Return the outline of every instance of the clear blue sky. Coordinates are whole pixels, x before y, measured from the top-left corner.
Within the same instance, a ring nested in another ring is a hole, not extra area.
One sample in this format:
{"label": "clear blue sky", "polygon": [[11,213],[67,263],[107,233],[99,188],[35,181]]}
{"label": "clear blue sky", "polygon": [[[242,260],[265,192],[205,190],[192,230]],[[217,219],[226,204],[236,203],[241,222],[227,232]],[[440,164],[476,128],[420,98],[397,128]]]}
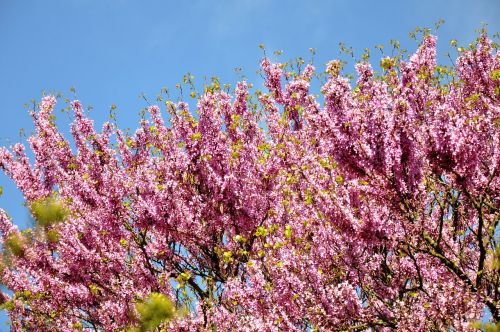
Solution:
{"label": "clear blue sky", "polygon": [[[292,1],[247,0],[207,1],[55,0],[34,1],[0,0],[0,145],[9,145],[20,140],[19,129],[23,128],[29,133],[33,127],[29,116],[23,105],[33,98],[38,100],[44,91],[61,92],[70,97],[69,87],[76,87],[78,98],[85,104],[94,106],[91,116],[101,123],[106,119],[111,103],[118,105],[119,125],[135,128],[140,108],[147,104],[137,96],[143,92],[153,100],[163,86],[174,89],[175,84],[181,81],[183,73],[190,72],[201,82],[204,76],[220,76],[223,82],[234,83],[238,80],[234,67],[242,67],[246,76],[257,85],[262,82],[256,73],[262,52],[257,45],[265,43],[267,51],[284,50],[284,59],[300,56],[309,57],[308,48],[317,48],[315,63],[321,70],[325,62],[338,56],[338,43],[342,41],[354,48],[358,55],[365,48],[397,38],[410,52],[417,46],[408,36],[408,32],[419,26],[432,26],[439,18],[447,21],[438,32],[438,49],[440,62],[450,63],[444,56],[449,49],[449,41],[453,38],[464,44],[472,41],[476,35],[475,30],[485,21],[492,33],[500,30],[500,0],[450,1],[429,0],[409,1],[354,1],[348,0],[316,1],[312,0]],[[22,196],[7,178],[1,173],[0,184],[5,189],[0,204],[21,227],[26,227],[28,215],[22,204]],[[3,325],[4,315],[0,318],[0,331],[9,330]],[[378,58],[377,51],[373,51],[373,60]]]}

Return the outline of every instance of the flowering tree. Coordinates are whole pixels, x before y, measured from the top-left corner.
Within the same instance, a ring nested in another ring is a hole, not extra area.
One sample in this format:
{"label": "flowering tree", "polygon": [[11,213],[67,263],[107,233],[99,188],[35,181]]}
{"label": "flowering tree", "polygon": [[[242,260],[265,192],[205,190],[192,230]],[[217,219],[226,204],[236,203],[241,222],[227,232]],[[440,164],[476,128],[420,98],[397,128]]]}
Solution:
{"label": "flowering tree", "polygon": [[267,90],[251,96],[245,82],[239,82],[232,97],[215,82],[199,96],[196,113],[190,111],[186,103],[165,102],[171,125],[165,125],[159,106],[149,106],[150,119],[143,119],[134,135],[126,135],[109,122],[97,133],[78,100],[73,101],[74,119],[72,133],[76,149],[72,149],[52,120],[55,97],[45,96],[33,116],[37,133],[28,140],[35,157],[32,165],[21,143],[0,151],[0,167],[18,184],[38,225],[20,232],[2,210],[0,220],[4,251],[0,279],[14,294],[1,296],[11,318],[13,330],[60,331],[96,330],[259,331],[348,331],[379,330],[457,331],[476,330],[472,322],[480,319],[486,307],[495,323],[500,322],[500,253],[498,227],[500,219],[500,54],[485,34],[472,47],[462,50],[453,68],[436,65],[434,36],[426,36],[418,50],[407,60],[382,58],[380,75],[365,60],[355,65],[359,76],[353,89],[349,79],[341,75],[341,61],[332,61],[327,64],[322,106],[309,87],[315,71],[312,64],[294,72],[284,65],[264,59],[261,64]]}

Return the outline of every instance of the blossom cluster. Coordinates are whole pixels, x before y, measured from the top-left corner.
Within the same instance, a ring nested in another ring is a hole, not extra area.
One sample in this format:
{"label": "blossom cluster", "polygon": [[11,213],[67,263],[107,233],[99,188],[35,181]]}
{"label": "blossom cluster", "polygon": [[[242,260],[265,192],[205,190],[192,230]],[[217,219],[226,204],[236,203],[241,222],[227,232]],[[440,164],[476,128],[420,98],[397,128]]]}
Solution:
{"label": "blossom cluster", "polygon": [[[321,87],[322,100],[309,90],[316,71],[311,64],[299,72],[289,72],[284,64],[262,60],[266,91],[252,95],[245,81],[237,84],[233,96],[215,86],[200,95],[195,112],[185,103],[166,102],[169,124],[165,123],[160,106],[152,106],[133,135],[126,134],[109,122],[98,132],[79,101],[73,101],[74,121],[71,128],[74,148],[55,126],[52,116],[56,101],[53,96],[44,97],[33,117],[37,132],[28,139],[35,158],[31,162],[22,144],[0,149],[0,168],[18,184],[39,226],[21,232],[1,210],[0,231],[4,250],[0,278],[12,293],[0,297],[10,316],[13,331],[117,331],[139,326],[146,298],[158,298],[169,318],[156,322],[152,328],[180,331],[391,331],[475,330],[472,322],[480,319],[486,307],[495,323],[500,321],[500,272],[498,227],[500,220],[500,54],[485,34],[469,49],[461,51],[448,81],[442,77],[443,68],[436,63],[436,37],[426,35],[417,51],[406,61],[385,57],[378,74],[367,61],[356,64],[357,80],[354,84],[341,73],[341,61],[333,60],[326,67],[327,80]],[[172,314],[167,298],[175,304],[176,314]]]}

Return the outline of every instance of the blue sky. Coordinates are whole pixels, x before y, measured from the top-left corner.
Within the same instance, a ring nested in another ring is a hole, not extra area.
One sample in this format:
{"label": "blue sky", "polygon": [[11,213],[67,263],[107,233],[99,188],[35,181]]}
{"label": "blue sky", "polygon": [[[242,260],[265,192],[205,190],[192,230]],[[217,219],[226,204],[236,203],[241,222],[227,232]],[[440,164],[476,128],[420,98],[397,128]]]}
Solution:
{"label": "blue sky", "polygon": [[[429,0],[409,1],[352,1],[346,0],[324,1],[272,1],[268,0],[214,1],[51,0],[39,1],[0,0],[0,145],[8,145],[20,141],[19,129],[23,127],[28,134],[33,128],[30,117],[23,105],[41,97],[43,92],[61,92],[66,96],[71,97],[70,87],[75,87],[79,99],[86,105],[94,105],[91,115],[99,124],[106,120],[111,104],[116,104],[120,126],[134,128],[137,122],[139,110],[147,104],[139,96],[142,92],[152,100],[163,86],[172,90],[186,72],[191,72],[200,83],[204,77],[219,76],[223,82],[234,83],[239,79],[233,68],[241,67],[248,80],[259,86],[262,82],[256,71],[263,54],[258,44],[264,43],[269,54],[276,50],[283,50],[285,60],[299,56],[309,57],[309,48],[316,48],[315,65],[321,70],[327,61],[338,56],[338,42],[344,42],[360,54],[364,48],[397,39],[411,52],[417,44],[407,36],[417,26],[432,26],[439,18],[447,21],[438,32],[439,61],[449,64],[445,54],[449,49],[449,42],[453,37],[463,44],[471,42],[482,22],[487,23],[491,33],[500,31],[500,0],[452,1]],[[8,211],[16,223],[25,228],[29,216],[22,206],[22,197],[13,184],[1,173],[0,182],[4,192],[0,199],[0,206]],[[61,113],[63,129],[67,132],[68,115]],[[378,60],[379,54],[374,49],[372,60]],[[0,332],[7,329],[0,319]]]}

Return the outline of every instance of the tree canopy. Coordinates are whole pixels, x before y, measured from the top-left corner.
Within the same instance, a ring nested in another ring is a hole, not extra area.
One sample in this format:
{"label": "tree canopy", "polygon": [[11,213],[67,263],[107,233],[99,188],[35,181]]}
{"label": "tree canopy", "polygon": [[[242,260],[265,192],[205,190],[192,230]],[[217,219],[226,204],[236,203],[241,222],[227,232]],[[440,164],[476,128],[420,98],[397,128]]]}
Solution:
{"label": "tree canopy", "polygon": [[[11,318],[13,331],[118,331],[122,330],[229,331],[390,331],[463,331],[474,330],[486,307],[493,323],[500,323],[500,104],[500,53],[485,33],[470,47],[461,49],[454,66],[441,66],[436,63],[436,37],[427,34],[416,52],[407,59],[396,56],[383,58],[377,73],[365,58],[355,65],[358,76],[355,84],[342,73],[342,60],[328,62],[319,96],[311,92],[311,81],[318,75],[313,65],[299,63],[296,68],[264,58],[261,63],[266,89],[252,94],[246,82],[239,82],[231,94],[214,81],[199,95],[194,112],[185,102],[166,101],[164,105],[152,106],[133,135],[126,134],[109,121],[97,132],[79,100],[73,100],[72,144],[62,135],[52,118],[56,97],[45,95],[33,117],[37,132],[27,140],[35,158],[31,162],[22,144],[0,149],[0,166],[21,190],[38,225],[20,232],[2,209],[0,217],[3,251],[0,279],[12,292],[1,299]],[[164,120],[162,108],[168,113],[169,125]]]}

